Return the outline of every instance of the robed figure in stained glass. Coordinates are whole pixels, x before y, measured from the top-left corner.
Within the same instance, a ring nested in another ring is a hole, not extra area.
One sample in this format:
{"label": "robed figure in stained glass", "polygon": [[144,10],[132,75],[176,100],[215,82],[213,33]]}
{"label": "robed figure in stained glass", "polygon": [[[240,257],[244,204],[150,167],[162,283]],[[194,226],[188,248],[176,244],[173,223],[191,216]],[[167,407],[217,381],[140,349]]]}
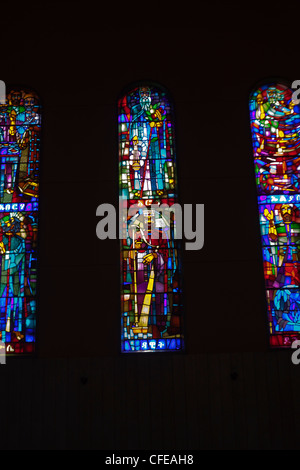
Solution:
{"label": "robed figure in stained glass", "polygon": [[174,124],[170,101],[166,92],[161,87],[142,85],[134,88],[120,99],[119,104],[120,191],[120,195],[125,200],[129,209],[137,205],[138,211],[122,221],[127,228],[129,236],[121,242],[122,290],[122,351],[163,350],[183,349],[182,300],[182,292],[180,278],[180,257],[178,241],[174,239],[174,223],[164,219],[159,210],[161,204],[172,205],[177,201],[175,156],[174,143]]}
{"label": "robed figure in stained glass", "polygon": [[252,93],[250,101],[250,114],[256,178],[263,250],[264,270],[270,334],[270,345],[281,347],[289,347],[294,339],[300,338],[300,262],[299,258],[300,238],[300,192],[299,188],[300,166],[300,109],[298,105],[293,99],[291,89],[284,84],[273,83],[260,87]]}
{"label": "robed figure in stained glass", "polygon": [[1,164],[0,179],[0,257],[1,265],[0,288],[0,338],[6,343],[6,353],[25,354],[34,352],[36,312],[37,254],[38,201],[39,185],[39,167],[41,112],[38,96],[30,90],[20,89],[8,91],[6,103],[0,106],[0,160]]}

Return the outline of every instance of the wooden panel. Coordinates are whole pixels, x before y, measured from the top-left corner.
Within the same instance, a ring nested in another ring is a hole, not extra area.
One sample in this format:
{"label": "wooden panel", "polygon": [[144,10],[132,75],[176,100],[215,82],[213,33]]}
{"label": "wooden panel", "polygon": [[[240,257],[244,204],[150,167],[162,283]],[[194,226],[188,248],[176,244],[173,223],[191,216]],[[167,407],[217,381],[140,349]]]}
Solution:
{"label": "wooden panel", "polygon": [[161,399],[163,414],[162,418],[163,436],[160,449],[171,449],[176,448],[176,428],[177,410],[176,406],[175,395],[173,392],[173,357],[169,355],[161,357],[161,370],[160,381]]}
{"label": "wooden panel", "polygon": [[223,449],[223,433],[222,431],[223,419],[221,395],[220,390],[221,390],[220,375],[220,356],[216,354],[210,354],[208,357],[208,376],[209,398],[209,413],[210,415],[209,426],[207,430],[208,433],[211,438],[210,446],[208,447],[215,449]]}
{"label": "wooden panel", "polygon": [[267,355],[264,353],[254,353],[255,371],[254,378],[255,376],[257,403],[257,407],[256,412],[258,423],[258,449],[271,449],[271,432],[270,425],[269,404],[267,384],[266,369],[266,359]]}
{"label": "wooden panel", "polygon": [[[209,393],[208,372],[209,374],[208,367],[209,367],[208,358],[206,354],[196,355],[194,359],[195,361],[195,366],[197,378],[197,383],[196,394],[195,400],[198,400],[197,408],[198,422],[198,439],[199,439],[197,448],[202,449],[207,449],[211,448],[211,438],[212,434],[210,428],[210,413],[209,409],[210,405],[210,397]],[[185,357],[185,361],[187,361],[187,357]]]}
{"label": "wooden panel", "polygon": [[278,370],[279,380],[278,384],[279,398],[281,405],[280,407],[282,415],[282,431],[281,433],[282,445],[284,449],[296,449],[298,445],[299,447],[297,428],[299,421],[297,421],[297,405],[299,401],[299,393],[296,399],[293,395],[293,386],[296,381],[292,380],[294,371],[299,377],[300,373],[300,365],[294,365],[291,359],[292,351],[288,350],[289,351],[278,351],[276,355],[278,366]]}
{"label": "wooden panel", "polygon": [[189,360],[185,362],[185,373],[184,377],[186,396],[186,425],[187,445],[186,449],[194,449],[198,448],[199,444],[200,421],[200,417],[199,412],[201,400],[199,400],[199,393],[200,395],[198,377],[197,356],[191,355]]}
{"label": "wooden panel", "polygon": [[278,369],[277,352],[272,350],[272,353],[267,355],[265,366],[267,384],[269,416],[269,420],[271,440],[271,447],[279,450],[283,449],[283,441],[282,437],[283,435],[282,430],[283,428],[282,411],[281,409],[283,404],[281,403],[279,391],[279,376]]}

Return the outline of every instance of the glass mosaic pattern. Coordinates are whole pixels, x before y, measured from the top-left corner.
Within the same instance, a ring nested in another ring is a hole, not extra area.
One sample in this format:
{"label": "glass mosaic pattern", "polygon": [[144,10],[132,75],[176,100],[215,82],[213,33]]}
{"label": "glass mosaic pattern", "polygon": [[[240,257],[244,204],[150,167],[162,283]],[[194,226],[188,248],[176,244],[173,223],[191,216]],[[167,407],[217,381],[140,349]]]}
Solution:
{"label": "glass mosaic pattern", "polygon": [[[143,352],[183,350],[183,336],[181,269],[179,245],[180,240],[175,239],[176,219],[164,217],[160,209],[163,203],[171,207],[177,200],[177,179],[175,149],[174,121],[172,105],[166,91],[158,86],[144,84],[134,88],[120,99],[118,105],[119,155],[119,175],[120,203],[127,215],[121,219],[122,230],[128,234],[121,242],[121,352]],[[138,211],[130,213],[130,209],[136,204]]]}
{"label": "glass mosaic pattern", "polygon": [[290,347],[293,341],[300,338],[300,225],[300,194],[299,183],[300,161],[300,107],[292,98],[293,90],[280,83],[273,83],[262,86],[252,93],[250,100],[250,115],[253,149],[261,234],[270,339],[270,346],[279,348]]}

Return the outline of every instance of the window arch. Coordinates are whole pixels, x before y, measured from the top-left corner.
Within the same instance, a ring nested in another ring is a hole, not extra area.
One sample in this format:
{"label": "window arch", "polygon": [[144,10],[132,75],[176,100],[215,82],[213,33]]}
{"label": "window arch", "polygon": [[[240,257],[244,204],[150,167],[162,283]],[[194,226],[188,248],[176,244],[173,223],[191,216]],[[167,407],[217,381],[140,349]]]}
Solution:
{"label": "window arch", "polygon": [[293,91],[283,83],[273,82],[259,87],[250,95],[250,117],[259,213],[262,246],[270,341],[272,347],[289,347],[294,340],[300,338],[300,190],[299,186],[300,160],[300,107],[292,98]]}
{"label": "window arch", "polygon": [[6,102],[0,105],[0,158],[1,162],[0,179],[0,251],[1,263],[0,286],[0,328],[1,340],[5,345],[7,354],[30,354],[35,351],[36,329],[36,295],[37,273],[37,241],[39,186],[40,137],[41,123],[41,108],[37,94],[31,90],[17,87],[12,89],[7,89]]}
{"label": "window arch", "polygon": [[172,103],[169,94],[163,87],[144,82],[130,88],[118,101],[119,151],[119,172],[121,271],[121,352],[127,352],[183,350],[183,335],[181,267],[179,245],[179,240],[175,238],[176,222],[172,210],[178,199],[175,145],[174,114]]}

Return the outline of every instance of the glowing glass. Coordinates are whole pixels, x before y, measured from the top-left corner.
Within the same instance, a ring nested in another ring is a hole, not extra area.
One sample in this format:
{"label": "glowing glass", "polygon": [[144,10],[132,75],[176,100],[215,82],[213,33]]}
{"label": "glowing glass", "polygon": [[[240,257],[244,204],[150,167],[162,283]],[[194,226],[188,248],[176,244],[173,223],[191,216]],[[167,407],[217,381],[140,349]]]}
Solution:
{"label": "glowing glass", "polygon": [[293,341],[300,338],[300,268],[299,262],[300,246],[300,191],[299,187],[300,165],[300,107],[292,99],[292,90],[283,84],[277,83],[272,83],[260,87],[251,94],[250,101],[250,116],[259,212],[268,316],[271,347],[290,347]]}

